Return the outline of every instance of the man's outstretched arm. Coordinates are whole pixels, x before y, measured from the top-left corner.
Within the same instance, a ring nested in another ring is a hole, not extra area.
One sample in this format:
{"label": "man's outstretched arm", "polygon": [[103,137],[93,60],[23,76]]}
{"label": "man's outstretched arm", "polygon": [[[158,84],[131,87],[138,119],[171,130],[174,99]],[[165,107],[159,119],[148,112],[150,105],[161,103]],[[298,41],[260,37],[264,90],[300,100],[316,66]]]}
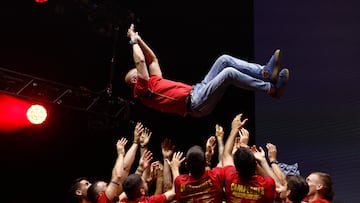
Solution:
{"label": "man's outstretched arm", "polygon": [[149,73],[148,73],[146,61],[145,56],[139,44],[138,43],[140,38],[137,32],[135,32],[133,23],[128,30],[127,35],[129,37],[131,46],[132,46],[133,56],[134,61],[137,71],[137,77],[142,78],[148,80],[149,78]]}
{"label": "man's outstretched arm", "polygon": [[233,157],[232,156],[232,152],[234,144],[235,138],[238,134],[240,130],[247,123],[248,119],[246,118],[242,120],[242,114],[238,114],[233,120],[231,126],[231,130],[230,134],[227,139],[224,147],[223,156],[222,160],[223,166],[232,165],[234,165]]}
{"label": "man's outstretched arm", "polygon": [[134,26],[133,24],[132,24],[129,29],[129,31],[131,34],[130,40],[133,41],[138,42],[136,43],[140,46],[138,48],[135,43],[133,47],[134,53],[136,52],[134,51],[140,51],[136,49],[139,48],[140,48],[141,53],[144,57],[146,63],[149,67],[149,71],[150,75],[157,75],[161,77],[162,77],[162,73],[158,62],[158,58],[157,57],[153,51],[144,41],[136,31],[135,33]]}

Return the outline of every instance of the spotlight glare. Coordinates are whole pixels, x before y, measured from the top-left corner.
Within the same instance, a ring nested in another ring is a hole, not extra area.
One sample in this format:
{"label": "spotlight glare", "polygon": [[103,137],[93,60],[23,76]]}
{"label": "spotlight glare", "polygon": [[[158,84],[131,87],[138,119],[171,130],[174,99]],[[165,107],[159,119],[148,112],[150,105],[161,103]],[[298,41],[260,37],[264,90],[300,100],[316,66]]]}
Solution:
{"label": "spotlight glare", "polygon": [[33,105],[28,109],[26,114],[29,121],[34,124],[40,124],[44,122],[47,116],[47,114],[46,110],[43,106],[39,105]]}
{"label": "spotlight glare", "polygon": [[35,3],[41,4],[44,3],[45,3],[49,0],[35,0]]}

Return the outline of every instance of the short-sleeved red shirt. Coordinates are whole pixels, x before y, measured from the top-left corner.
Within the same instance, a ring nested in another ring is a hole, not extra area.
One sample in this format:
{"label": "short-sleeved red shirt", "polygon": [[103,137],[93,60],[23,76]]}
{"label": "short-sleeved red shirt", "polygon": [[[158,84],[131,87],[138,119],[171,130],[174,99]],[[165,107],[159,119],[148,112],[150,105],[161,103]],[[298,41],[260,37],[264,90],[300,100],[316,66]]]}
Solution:
{"label": "short-sleeved red shirt", "polygon": [[274,179],[268,176],[267,177],[259,176],[254,176],[253,178],[246,182],[240,179],[240,177],[234,166],[230,165],[224,167],[225,181],[225,197],[227,203],[235,202],[239,202],[239,199],[241,199],[241,203],[264,203],[273,202],[275,198],[276,192],[275,183]]}
{"label": "short-sleeved red shirt", "polygon": [[101,192],[103,193],[100,193],[98,198],[97,203],[113,203],[113,201],[109,200],[106,195],[105,192]]}
{"label": "short-sleeved red shirt", "polygon": [[214,203],[222,201],[222,195],[223,189],[222,191],[224,176],[223,169],[219,167],[216,167],[210,170],[206,170],[202,177],[199,179],[195,179],[190,176],[186,174],[179,175],[174,182],[175,185],[176,199],[179,202],[196,202],[201,203],[210,202],[214,202]]}
{"label": "short-sleeved red shirt", "polygon": [[314,200],[310,203],[331,203],[331,202],[325,199],[317,199],[315,200]]}
{"label": "short-sleeved red shirt", "polygon": [[155,195],[148,197],[150,196],[144,196],[140,197],[133,201],[130,201],[126,198],[121,199],[120,202],[121,203],[165,203],[167,202],[166,197],[164,194],[158,194],[160,195]]}
{"label": "short-sleeved red shirt", "polygon": [[134,97],[140,99],[144,105],[159,111],[166,113],[175,113],[185,117],[187,110],[186,102],[189,95],[192,89],[192,86],[186,84],[165,79],[156,75],[151,75],[149,80],[138,78],[134,88]]}

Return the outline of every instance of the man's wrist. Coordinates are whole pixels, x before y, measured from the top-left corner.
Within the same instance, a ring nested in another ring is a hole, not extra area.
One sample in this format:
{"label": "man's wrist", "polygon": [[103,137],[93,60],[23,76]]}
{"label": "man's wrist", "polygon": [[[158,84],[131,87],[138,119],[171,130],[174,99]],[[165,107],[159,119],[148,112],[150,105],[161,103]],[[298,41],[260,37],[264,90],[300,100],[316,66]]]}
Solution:
{"label": "man's wrist", "polygon": [[137,172],[141,174],[145,171],[144,170],[141,166],[138,166],[137,170],[136,168],[136,172]]}
{"label": "man's wrist", "polygon": [[271,162],[270,160],[270,165],[274,164],[278,164],[280,163],[276,160],[272,160]]}
{"label": "man's wrist", "polygon": [[210,167],[211,167],[211,161],[207,159],[206,160],[205,166]]}
{"label": "man's wrist", "polygon": [[136,39],[134,40],[131,39],[129,42],[130,45],[134,45],[139,43],[138,42]]}

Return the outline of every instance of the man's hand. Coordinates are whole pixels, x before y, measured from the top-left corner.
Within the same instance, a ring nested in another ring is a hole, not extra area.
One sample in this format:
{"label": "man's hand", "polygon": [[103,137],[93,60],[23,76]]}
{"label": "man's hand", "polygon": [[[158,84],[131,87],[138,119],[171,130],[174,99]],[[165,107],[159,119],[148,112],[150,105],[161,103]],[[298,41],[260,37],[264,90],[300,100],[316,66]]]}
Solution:
{"label": "man's hand", "polygon": [[136,41],[140,38],[138,32],[135,32],[134,24],[131,24],[128,30],[127,35],[130,39],[132,41]]}
{"label": "man's hand", "polygon": [[180,167],[182,162],[184,161],[186,157],[183,157],[183,152],[175,152],[173,155],[172,161],[170,163],[170,160],[166,159],[167,163],[169,164],[171,168],[178,168]]}
{"label": "man's hand", "polygon": [[148,167],[149,167],[151,163],[150,163],[153,158],[152,153],[151,151],[147,150],[145,150],[145,151],[141,157],[139,161],[139,167],[140,165],[143,170],[144,170]]}
{"label": "man's hand", "polygon": [[141,146],[142,147],[143,147],[147,146],[150,140],[150,138],[152,134],[152,132],[147,128],[145,128],[142,132],[140,136],[139,142]]}
{"label": "man's hand", "polygon": [[210,161],[214,153],[214,152],[216,145],[216,140],[215,136],[210,136],[207,141],[206,144],[206,157],[207,161]]}
{"label": "man's hand", "polygon": [[237,130],[240,131],[243,126],[247,123],[248,119],[246,118],[242,120],[242,116],[243,114],[241,113],[239,114],[234,118],[232,122],[231,127],[233,130]]}
{"label": "man's hand", "polygon": [[240,141],[240,143],[247,145],[248,145],[249,139],[249,133],[247,129],[246,131],[246,129],[242,127],[239,131]]}
{"label": "man's hand", "polygon": [[137,122],[137,123],[134,130],[134,141],[132,142],[137,143],[141,142],[140,141],[140,136],[144,130],[143,124],[141,122]]}
{"label": "man's hand", "polygon": [[215,135],[217,139],[218,140],[224,141],[223,140],[224,136],[224,132],[223,127],[218,124],[216,124],[215,129]]}
{"label": "man's hand", "polygon": [[171,144],[171,140],[167,138],[166,137],[162,143],[161,142],[162,154],[164,159],[171,159],[172,156],[174,152],[175,146]]}
{"label": "man's hand", "polygon": [[270,162],[273,161],[277,160],[277,150],[276,145],[275,145],[271,143],[267,143],[266,145],[268,152],[268,158]]}
{"label": "man's hand", "polygon": [[126,138],[122,137],[124,138],[119,139],[116,144],[117,150],[118,155],[120,155],[124,156],[125,154],[125,146],[127,143],[128,142]]}

